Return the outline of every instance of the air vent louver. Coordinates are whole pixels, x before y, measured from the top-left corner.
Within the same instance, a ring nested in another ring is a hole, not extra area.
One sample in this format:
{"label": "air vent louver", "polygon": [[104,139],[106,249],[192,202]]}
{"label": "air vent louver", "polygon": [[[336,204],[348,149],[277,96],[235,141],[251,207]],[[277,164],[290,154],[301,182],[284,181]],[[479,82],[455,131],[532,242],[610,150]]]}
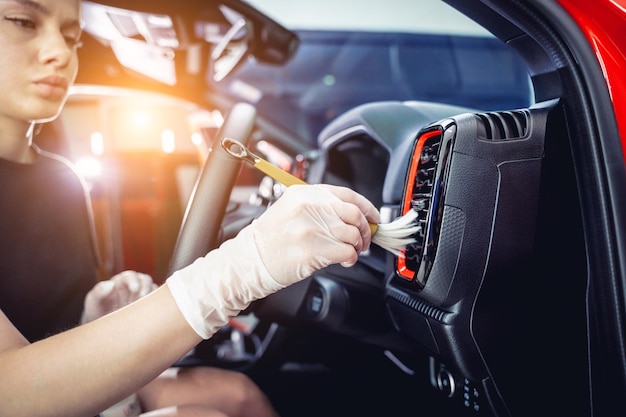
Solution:
{"label": "air vent louver", "polygon": [[403,257],[398,258],[397,271],[400,276],[423,287],[431,268],[438,242],[439,231],[441,224],[441,213],[440,206],[443,202],[446,186],[446,168],[448,164],[452,146],[452,141],[443,137],[441,129],[424,132],[418,139],[414,148],[412,162],[405,187],[403,214],[410,210],[415,210],[418,214],[418,221],[421,227],[414,237],[418,240],[415,244],[407,246]]}
{"label": "air vent louver", "polygon": [[502,140],[522,138],[527,134],[528,120],[527,112],[522,111],[505,111],[501,112],[491,112],[481,113],[476,115],[480,123],[481,127],[479,137],[490,140]]}

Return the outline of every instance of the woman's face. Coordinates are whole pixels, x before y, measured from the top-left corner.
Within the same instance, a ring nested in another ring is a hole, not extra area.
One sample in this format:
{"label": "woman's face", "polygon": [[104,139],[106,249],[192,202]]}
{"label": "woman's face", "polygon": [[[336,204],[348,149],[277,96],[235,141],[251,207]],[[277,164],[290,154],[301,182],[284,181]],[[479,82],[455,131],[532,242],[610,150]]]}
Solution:
{"label": "woman's face", "polygon": [[2,48],[0,59],[0,117],[25,121],[43,121],[52,119],[58,114],[67,97],[68,88],[74,81],[78,68],[77,49],[81,32],[80,21],[80,0],[0,0],[0,44]]}

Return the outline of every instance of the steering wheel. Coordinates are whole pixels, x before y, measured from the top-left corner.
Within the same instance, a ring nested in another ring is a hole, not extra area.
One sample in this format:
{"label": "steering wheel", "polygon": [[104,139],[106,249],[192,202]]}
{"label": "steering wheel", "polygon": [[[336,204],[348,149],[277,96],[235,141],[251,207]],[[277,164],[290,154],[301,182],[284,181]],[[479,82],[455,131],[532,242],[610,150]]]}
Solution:
{"label": "steering wheel", "polygon": [[[237,103],[230,111],[218,133],[213,146],[205,163],[200,172],[187,206],[182,222],[169,266],[168,276],[178,270],[187,266],[200,257],[204,256],[211,250],[219,246],[221,229],[225,213],[234,184],[241,166],[241,162],[230,155],[219,145],[221,138],[226,137],[235,139],[243,144],[247,144],[256,120],[257,111],[252,105],[245,103]],[[215,351],[214,345],[225,339],[216,334],[209,341],[205,341],[199,344],[194,351],[179,361],[178,366],[191,366],[199,364],[207,364],[208,359],[199,357],[198,352]],[[231,333],[237,330],[223,329],[226,339],[232,339]]]}
{"label": "steering wheel", "polygon": [[[168,273],[168,277],[174,272],[185,267],[218,246],[221,226],[232,189],[239,171],[241,162],[235,159],[220,146],[213,146],[207,159],[201,170],[187,206],[186,210],[173,252]],[[235,139],[242,143],[247,144],[256,119],[256,110],[252,105],[245,103],[237,103],[231,110],[217,134],[217,139],[228,137]],[[219,144],[219,139],[214,142]]]}

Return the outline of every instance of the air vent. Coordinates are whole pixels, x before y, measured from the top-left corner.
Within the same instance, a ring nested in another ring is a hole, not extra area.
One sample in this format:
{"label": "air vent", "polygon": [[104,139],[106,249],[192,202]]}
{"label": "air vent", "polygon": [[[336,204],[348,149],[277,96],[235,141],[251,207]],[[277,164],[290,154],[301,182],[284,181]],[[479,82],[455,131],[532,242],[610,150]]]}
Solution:
{"label": "air vent", "polygon": [[424,285],[432,267],[437,246],[441,221],[441,211],[445,194],[447,166],[449,161],[452,147],[452,138],[446,138],[441,130],[437,129],[424,132],[419,136],[414,147],[412,160],[405,186],[403,206],[403,214],[414,209],[418,214],[418,221],[421,227],[415,236],[417,243],[407,246],[404,252],[404,257],[397,258],[397,274],[408,281],[417,283],[420,287]]}
{"label": "air vent", "polygon": [[522,138],[527,135],[528,117],[527,112],[521,111],[505,111],[501,112],[491,112],[481,113],[476,115],[480,123],[479,135],[482,139],[493,140],[502,140]]}

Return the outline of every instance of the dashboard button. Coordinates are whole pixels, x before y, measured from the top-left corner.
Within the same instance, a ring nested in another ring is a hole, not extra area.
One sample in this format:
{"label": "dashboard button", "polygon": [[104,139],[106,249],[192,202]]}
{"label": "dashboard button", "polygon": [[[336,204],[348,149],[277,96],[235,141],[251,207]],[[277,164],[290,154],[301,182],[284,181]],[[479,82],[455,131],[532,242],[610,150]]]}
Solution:
{"label": "dashboard button", "polygon": [[455,380],[451,373],[444,369],[440,369],[437,378],[437,385],[440,391],[445,395],[450,398],[454,396],[456,388]]}

